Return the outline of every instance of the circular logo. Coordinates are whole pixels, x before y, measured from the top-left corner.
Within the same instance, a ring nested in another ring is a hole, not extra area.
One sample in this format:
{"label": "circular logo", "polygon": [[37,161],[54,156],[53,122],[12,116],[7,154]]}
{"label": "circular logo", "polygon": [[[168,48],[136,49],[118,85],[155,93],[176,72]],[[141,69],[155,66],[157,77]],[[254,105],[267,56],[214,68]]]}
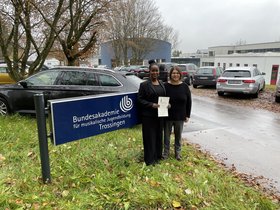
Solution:
{"label": "circular logo", "polygon": [[125,96],[121,99],[120,104],[120,109],[124,112],[126,112],[132,109],[133,107],[133,103],[132,99],[131,99],[127,96]]}

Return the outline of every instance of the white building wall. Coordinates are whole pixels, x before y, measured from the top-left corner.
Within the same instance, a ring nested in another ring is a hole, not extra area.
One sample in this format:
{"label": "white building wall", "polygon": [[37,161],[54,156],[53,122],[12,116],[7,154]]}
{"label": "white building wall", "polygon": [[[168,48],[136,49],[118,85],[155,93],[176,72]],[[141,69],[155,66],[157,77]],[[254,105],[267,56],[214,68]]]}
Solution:
{"label": "white building wall", "polygon": [[205,66],[202,64],[207,63],[214,63],[215,62],[215,58],[213,57],[201,57],[200,60],[200,66]]}
{"label": "white building wall", "polygon": [[234,46],[218,46],[216,47],[209,47],[208,50],[211,55],[210,51],[211,52],[214,52],[212,56],[220,55],[224,55],[228,54],[228,51],[232,51],[234,50]]}
{"label": "white building wall", "polygon": [[220,66],[224,66],[225,64],[225,68],[229,68],[231,63],[234,68],[238,63],[241,67],[246,65],[250,66],[257,65],[257,67],[260,71],[265,73],[266,75],[264,76],[266,81],[266,84],[270,84],[272,68],[273,65],[279,65],[278,74],[278,80],[280,77],[279,78],[280,70],[280,53],[272,53],[268,52],[270,53],[255,53],[241,54],[221,55],[216,55],[215,58],[215,65],[221,64],[220,65]]}

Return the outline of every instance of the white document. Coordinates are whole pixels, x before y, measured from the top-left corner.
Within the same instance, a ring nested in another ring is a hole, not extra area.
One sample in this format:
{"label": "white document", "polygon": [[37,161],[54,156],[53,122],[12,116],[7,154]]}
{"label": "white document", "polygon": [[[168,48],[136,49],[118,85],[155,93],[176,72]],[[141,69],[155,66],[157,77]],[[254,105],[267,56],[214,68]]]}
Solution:
{"label": "white document", "polygon": [[169,97],[159,97],[158,99],[158,103],[160,106],[158,109],[158,117],[168,117],[168,109],[169,101]]}

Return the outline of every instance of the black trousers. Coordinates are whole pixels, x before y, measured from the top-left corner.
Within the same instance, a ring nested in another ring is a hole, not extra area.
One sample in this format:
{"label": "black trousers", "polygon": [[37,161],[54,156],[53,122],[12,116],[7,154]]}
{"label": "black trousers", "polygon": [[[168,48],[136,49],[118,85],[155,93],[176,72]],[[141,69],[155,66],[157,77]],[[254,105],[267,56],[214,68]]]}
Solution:
{"label": "black trousers", "polygon": [[148,165],[154,164],[157,162],[162,158],[163,140],[163,120],[162,118],[154,117],[148,117],[142,116],[142,134],[143,138],[144,154],[144,160],[147,166]]}

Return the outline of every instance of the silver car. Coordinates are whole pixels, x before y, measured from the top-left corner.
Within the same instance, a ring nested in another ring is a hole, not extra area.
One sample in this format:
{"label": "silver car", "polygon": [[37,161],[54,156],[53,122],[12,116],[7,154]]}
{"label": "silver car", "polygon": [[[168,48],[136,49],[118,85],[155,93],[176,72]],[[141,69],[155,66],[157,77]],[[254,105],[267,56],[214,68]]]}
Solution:
{"label": "silver car", "polygon": [[223,96],[225,92],[226,93],[236,93],[249,94],[256,98],[257,98],[260,91],[265,89],[265,81],[264,77],[265,73],[261,73],[256,67],[230,67],[225,70],[222,75],[218,79],[216,86],[217,92],[219,96]]}
{"label": "silver car", "polygon": [[279,78],[277,83],[276,86],[275,101],[276,102],[280,103],[280,78]]}

